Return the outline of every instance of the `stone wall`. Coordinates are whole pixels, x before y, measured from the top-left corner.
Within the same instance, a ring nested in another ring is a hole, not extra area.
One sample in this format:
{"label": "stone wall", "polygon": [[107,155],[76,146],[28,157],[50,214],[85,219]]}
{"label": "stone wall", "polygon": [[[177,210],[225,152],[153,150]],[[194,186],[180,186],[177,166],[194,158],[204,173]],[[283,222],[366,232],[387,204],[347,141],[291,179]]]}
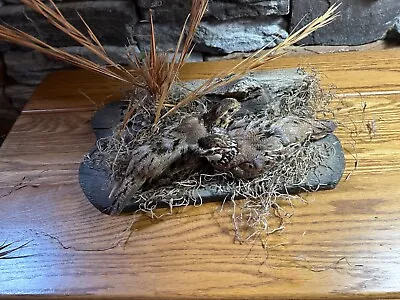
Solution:
{"label": "stone wall", "polygon": [[[303,24],[323,13],[335,1],[323,0],[210,0],[209,7],[196,35],[196,45],[191,60],[198,61],[237,52],[247,52],[256,50],[267,44],[271,47],[283,40],[298,23]],[[172,49],[179,35],[181,26],[190,8],[191,0],[89,0],[85,1],[57,0],[57,5],[71,23],[84,31],[84,27],[76,11],[80,13],[116,62],[126,63],[126,46],[129,46],[129,51],[138,52],[148,49],[149,33],[149,9],[153,10],[159,49]],[[325,29],[320,30],[305,41],[306,44],[353,45],[367,43],[381,38],[396,16],[400,14],[400,0],[343,0],[341,18]],[[4,62],[4,70],[7,84],[1,83],[0,107],[11,106],[21,110],[37,84],[50,72],[68,67],[65,63],[57,61],[30,50],[0,42],[0,61]],[[62,48],[71,53],[79,53],[90,58],[90,55],[72,40],[58,31],[37,14],[27,9],[17,0],[0,0],[0,21],[21,29],[38,37],[54,46]]]}
{"label": "stone wall", "polygon": [[[400,15],[400,0],[339,0],[343,3],[340,9],[341,15],[337,20],[328,26],[317,31],[302,42],[309,45],[317,44],[318,45],[359,45],[369,43],[383,38],[387,30],[393,23],[396,16]],[[293,0],[291,9],[292,15],[290,29],[293,29],[300,21],[300,26],[305,24],[324,13],[332,3],[337,1],[323,0]]]}
{"label": "stone wall", "polygon": [[[76,12],[77,10],[96,34],[112,58],[118,63],[127,63],[125,56],[127,44],[134,53],[148,49],[149,33],[149,9],[153,10],[159,49],[165,50],[173,48],[179,36],[181,27],[190,9],[191,0],[140,0],[136,1],[132,0],[105,1],[101,0],[83,1],[64,1],[58,0],[57,5],[69,21],[80,29],[85,29]],[[271,0],[265,1],[243,0],[235,1],[215,0],[210,1],[210,5],[196,36],[196,47],[192,55],[191,61],[202,61],[206,56],[229,54],[227,53],[253,51],[267,44],[274,46],[287,36],[288,20],[290,9],[289,0]],[[63,62],[56,61],[41,54],[14,46],[2,43],[0,48],[11,84],[5,88],[5,94],[20,110],[35,87],[49,72],[67,67]],[[16,0],[2,0],[0,11],[0,20],[24,31],[34,35],[54,46],[62,48],[71,53],[79,53],[89,56],[73,40],[62,34],[37,14],[27,9]]]}

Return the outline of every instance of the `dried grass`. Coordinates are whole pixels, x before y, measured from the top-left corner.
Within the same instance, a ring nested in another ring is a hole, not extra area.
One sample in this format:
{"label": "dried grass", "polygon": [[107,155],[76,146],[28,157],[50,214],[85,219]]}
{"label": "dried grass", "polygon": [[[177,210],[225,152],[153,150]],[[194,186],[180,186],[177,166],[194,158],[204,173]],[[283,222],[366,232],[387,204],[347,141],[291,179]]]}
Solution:
{"label": "dried grass", "polygon": [[145,53],[143,60],[128,55],[132,63],[131,70],[113,62],[109,57],[97,37],[80,15],[78,14],[87,30],[88,37],[68,22],[52,0],[48,0],[49,6],[40,0],[21,0],[26,6],[41,14],[51,24],[83,46],[102,60],[105,64],[104,66],[93,62],[81,56],[68,53],[52,46],[18,29],[5,25],[0,25],[0,39],[34,49],[45,54],[67,62],[79,67],[95,72],[126,83],[130,83],[134,87],[146,88],[150,93],[155,104],[154,124],[157,124],[160,118],[164,118],[177,111],[181,107],[218,88],[226,85],[261,67],[271,61],[284,55],[286,48],[293,45],[320,28],[329,24],[339,15],[337,11],[340,6],[339,2],[333,5],[322,15],[290,35],[284,41],[273,48],[263,53],[269,44],[254,53],[230,69],[221,72],[212,76],[199,87],[190,93],[170,109],[161,117],[162,110],[167,107],[166,103],[171,87],[177,80],[179,72],[193,49],[193,41],[195,33],[206,10],[208,4],[208,0],[193,0],[190,14],[188,16],[183,27],[171,61],[168,61],[168,52],[157,52],[153,20],[150,13],[151,39],[150,53]]}
{"label": "dried grass", "polygon": [[169,95],[170,90],[173,84],[177,79],[179,72],[193,49],[193,41],[196,29],[199,25],[207,7],[208,1],[204,0],[196,0],[192,2],[191,11],[186,20],[182,29],[171,60],[167,52],[157,52],[156,39],[153,21],[152,12],[150,12],[150,26],[151,30],[150,37],[150,53],[145,55],[143,62],[136,57],[130,58],[134,68],[135,72],[143,78],[147,88],[155,100],[156,105],[154,121],[155,125],[159,120],[160,116]]}
{"label": "dried grass", "polygon": [[5,25],[0,25],[0,39],[36,50],[42,53],[72,64],[81,68],[101,74],[125,83],[130,83],[133,87],[147,88],[155,102],[156,109],[155,116],[155,124],[158,120],[171,87],[176,80],[179,72],[192,50],[194,34],[205,12],[208,2],[207,0],[193,0],[191,11],[183,27],[174,54],[170,62],[168,52],[157,52],[156,40],[152,15],[150,13],[151,37],[151,45],[150,52],[145,54],[143,59],[127,54],[129,59],[132,63],[132,69],[128,69],[119,64],[115,63],[110,59],[101,43],[82,17],[78,14],[87,31],[87,36],[66,20],[62,13],[52,0],[47,4],[39,0],[21,0],[26,6],[39,13],[51,24],[87,49],[103,61],[105,65],[98,64],[78,55],[74,55],[52,46],[18,29]]}
{"label": "dried grass", "polygon": [[[0,25],[0,39],[36,50],[40,52],[80,67],[109,77],[124,82],[135,83],[135,77],[126,69],[120,65],[115,63],[108,57],[106,52],[95,35],[81,18],[87,29],[89,37],[87,37],[75,27],[67,21],[61,12],[57,7],[52,0],[49,0],[50,5],[46,5],[40,0],[21,0],[26,6],[41,14],[51,24],[69,36],[105,62],[105,66],[98,64],[78,55],[74,55],[54,47],[18,29],[5,25]],[[113,67],[116,71],[109,69],[109,67]]]}
{"label": "dried grass", "polygon": [[329,8],[323,15],[315,19],[311,22],[290,35],[281,43],[266,52],[261,54],[267,47],[267,45],[254,53],[239,63],[228,70],[224,70],[212,76],[196,89],[190,93],[175,106],[162,116],[164,118],[173,113],[181,107],[186,105],[192,101],[216,89],[226,85],[239,79],[253,71],[255,71],[269,62],[285,55],[285,49],[300,41],[315,31],[333,22],[339,15],[337,11],[341,4],[340,3],[336,3]]}
{"label": "dried grass", "polygon": [[[284,220],[291,215],[281,209],[282,203],[290,203],[295,199],[303,199],[297,195],[293,195],[293,191],[302,190],[310,175],[325,159],[333,154],[334,148],[325,144],[318,145],[308,140],[304,142],[291,145],[286,153],[277,160],[275,165],[259,177],[249,180],[239,179],[228,173],[223,173],[207,168],[196,169],[189,175],[178,176],[172,181],[164,185],[162,177],[157,179],[158,184],[143,187],[136,195],[131,203],[138,207],[137,211],[147,213],[153,218],[161,218],[165,212],[158,216],[156,208],[169,207],[169,213],[173,213],[173,208],[190,205],[199,206],[203,203],[203,191],[213,191],[233,204],[234,209],[232,218],[236,239],[241,241],[250,240],[259,236],[279,231],[284,229]],[[112,172],[113,181],[117,181],[124,177],[124,173],[130,158],[136,148],[154,138],[159,137],[168,129],[173,131],[183,118],[199,114],[198,108],[202,106],[209,107],[208,101],[204,99],[192,103],[161,123],[160,132],[152,132],[151,115],[146,107],[146,101],[140,101],[140,114],[132,115],[129,121],[130,125],[126,130],[123,137],[114,134],[109,138],[99,142],[100,153],[106,158],[108,166]],[[321,114],[325,115],[331,113],[328,108],[332,95],[321,90],[315,75],[309,76],[304,87],[293,92],[282,95],[279,108],[280,115],[271,114],[267,108],[258,112],[256,118],[247,115],[249,127],[263,119],[272,123],[283,116],[294,115],[308,119],[312,119]],[[271,217],[278,217],[280,221],[277,227],[273,227],[270,221]],[[147,125],[138,130],[137,124],[141,124],[148,117]],[[138,94],[133,96],[140,99]],[[246,199],[241,202],[237,199]],[[172,175],[169,171],[168,177]]]}
{"label": "dried grass", "polygon": [[[335,4],[323,15],[292,34],[280,44],[265,52],[267,45],[233,67],[212,76],[197,88],[178,101],[169,98],[172,86],[177,82],[179,72],[193,48],[194,35],[207,7],[208,0],[193,0],[191,12],[184,24],[171,61],[167,59],[167,53],[157,51],[153,19],[150,14],[151,38],[150,52],[146,53],[143,60],[131,56],[132,70],[115,63],[110,59],[97,37],[82,18],[81,19],[87,30],[88,37],[68,22],[52,0],[48,0],[49,6],[40,0],[20,0],[28,7],[38,12],[59,30],[68,35],[102,60],[106,65],[97,64],[81,56],[73,55],[52,46],[24,32],[6,25],[0,25],[0,39],[28,47],[83,68],[132,85],[134,95],[123,121],[108,141],[100,140],[98,146],[102,154],[106,156],[114,179],[119,180],[135,146],[168,128],[176,125],[184,116],[193,115],[196,111],[195,101],[214,90],[233,82],[273,60],[283,56],[286,48],[298,42],[316,30],[327,25],[337,17],[340,4]],[[292,200],[287,190],[287,186],[301,186],[307,176],[323,159],[329,149],[316,149],[312,143],[307,142],[300,145],[292,145],[291,151],[273,168],[258,178],[248,181],[233,178],[230,174],[196,172],[182,180],[177,180],[170,185],[144,191],[138,195],[139,210],[149,212],[154,215],[154,210],[161,202],[171,207],[193,204],[200,205],[203,201],[196,192],[204,188],[212,188],[222,193],[230,194],[234,204],[237,197],[246,199],[238,210],[235,204],[233,220],[238,239],[243,239],[240,235],[240,224],[245,224],[254,231],[246,237],[251,238],[261,231],[269,233],[281,230],[283,224],[274,229],[270,229],[268,221],[272,211],[279,212],[278,199]],[[299,94],[287,96],[282,112],[315,117],[321,107],[321,103],[325,103],[324,97],[309,98]],[[129,124],[140,124],[141,130],[137,131]],[[172,104],[172,108],[162,115],[163,111]]]}

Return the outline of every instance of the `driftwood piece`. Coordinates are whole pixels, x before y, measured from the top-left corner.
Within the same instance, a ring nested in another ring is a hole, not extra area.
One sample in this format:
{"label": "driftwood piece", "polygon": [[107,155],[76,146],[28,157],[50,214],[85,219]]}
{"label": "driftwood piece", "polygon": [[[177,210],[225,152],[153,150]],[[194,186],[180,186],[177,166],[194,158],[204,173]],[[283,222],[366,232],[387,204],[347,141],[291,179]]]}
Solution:
{"label": "driftwood piece", "polygon": [[[86,196],[91,203],[102,212],[107,213],[112,203],[112,199],[108,197],[111,191],[111,187],[108,168],[100,162],[90,159],[96,156],[97,149],[95,148],[82,163],[79,170],[79,181]],[[308,180],[304,185],[296,187],[290,187],[286,190],[290,193],[296,193],[304,190],[309,191],[334,189],[339,182],[344,170],[344,156],[340,142],[335,135],[330,135],[314,143],[325,144],[334,147],[333,154],[328,157],[314,172],[308,175]],[[202,198],[202,202],[222,201],[229,195],[229,191],[224,193],[212,188],[207,189],[200,189],[195,192],[198,194],[198,199]],[[134,211],[138,209],[139,203],[133,203],[125,208],[124,212]]]}
{"label": "driftwood piece", "polygon": [[[213,92],[208,97],[218,99],[225,97],[235,97],[242,102],[242,108],[238,114],[248,114],[266,108],[273,116],[281,113],[283,99],[288,95],[299,92],[312,94],[313,90],[309,88],[311,77],[300,70],[285,70],[257,73],[246,77],[226,87]],[[305,183],[299,186],[292,186],[286,187],[284,192],[295,193],[303,190],[312,191],[326,189],[333,189],[338,183],[343,173],[345,164],[343,151],[339,139],[331,134],[314,143],[330,150],[318,168],[309,174]],[[110,172],[95,147],[87,156],[82,163],[79,172],[80,183],[85,194],[91,203],[101,211],[107,213],[112,201],[109,197],[112,187],[110,180]],[[111,135],[115,127],[121,122],[124,110],[127,106],[127,102],[120,101],[109,104],[97,112],[92,119],[92,124],[97,140]],[[230,196],[233,192],[227,186],[217,190],[211,186],[207,188],[201,188],[193,192],[193,204],[201,199],[202,202],[221,201]],[[193,81],[175,87],[175,94],[183,94],[199,85],[202,81]],[[124,212],[134,211],[139,208],[140,202],[133,202],[124,209]],[[164,201],[160,206],[165,205]]]}

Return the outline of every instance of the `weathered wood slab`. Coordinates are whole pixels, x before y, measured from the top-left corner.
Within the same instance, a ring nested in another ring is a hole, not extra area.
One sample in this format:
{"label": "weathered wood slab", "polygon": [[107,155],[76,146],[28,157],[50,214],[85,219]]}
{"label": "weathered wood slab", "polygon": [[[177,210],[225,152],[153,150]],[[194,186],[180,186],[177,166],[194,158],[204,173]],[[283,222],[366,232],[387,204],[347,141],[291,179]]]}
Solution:
{"label": "weathered wood slab", "polygon": [[[335,188],[342,176],[345,165],[344,154],[340,142],[336,136],[332,134],[316,142],[315,144],[328,149],[332,148],[333,151],[328,151],[331,155],[326,158],[315,171],[308,175],[308,180],[303,184],[299,186],[292,186],[287,187],[286,191],[290,193],[295,193],[308,191],[327,190]],[[104,163],[95,162],[98,156],[97,148],[94,148],[82,162],[79,169],[79,182],[88,200],[98,209],[104,213],[108,213],[113,201],[109,196],[112,189],[112,183],[110,180],[110,172]],[[211,187],[198,189],[195,191],[196,196],[190,204],[195,205],[201,202],[206,203],[208,202],[223,201],[231,196],[233,192],[223,192],[219,189]],[[132,212],[138,210],[141,202],[133,202],[125,208],[123,212]],[[173,204],[173,198],[165,200]],[[161,202],[159,207],[166,207]],[[225,191],[230,189],[222,187]],[[284,189],[280,192],[285,193]]]}

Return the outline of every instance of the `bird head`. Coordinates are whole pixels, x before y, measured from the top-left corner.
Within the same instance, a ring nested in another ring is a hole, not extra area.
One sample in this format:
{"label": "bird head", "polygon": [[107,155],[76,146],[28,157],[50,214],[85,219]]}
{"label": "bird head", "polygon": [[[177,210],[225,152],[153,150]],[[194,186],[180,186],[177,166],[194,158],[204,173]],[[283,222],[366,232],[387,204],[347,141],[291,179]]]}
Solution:
{"label": "bird head", "polygon": [[227,164],[237,155],[238,151],[237,144],[235,140],[226,135],[217,134],[213,134],[206,137],[200,138],[198,142],[199,150],[199,155],[206,158],[209,161],[215,165],[221,165]]}
{"label": "bird head", "polygon": [[232,121],[234,114],[239,110],[241,106],[239,101],[234,98],[224,98],[208,112],[204,115],[204,119],[206,123],[207,127],[211,128],[216,127],[223,128],[227,128]]}
{"label": "bird head", "polygon": [[337,124],[330,120],[316,120],[313,125],[314,125],[312,129],[311,140],[318,140],[335,131]]}

